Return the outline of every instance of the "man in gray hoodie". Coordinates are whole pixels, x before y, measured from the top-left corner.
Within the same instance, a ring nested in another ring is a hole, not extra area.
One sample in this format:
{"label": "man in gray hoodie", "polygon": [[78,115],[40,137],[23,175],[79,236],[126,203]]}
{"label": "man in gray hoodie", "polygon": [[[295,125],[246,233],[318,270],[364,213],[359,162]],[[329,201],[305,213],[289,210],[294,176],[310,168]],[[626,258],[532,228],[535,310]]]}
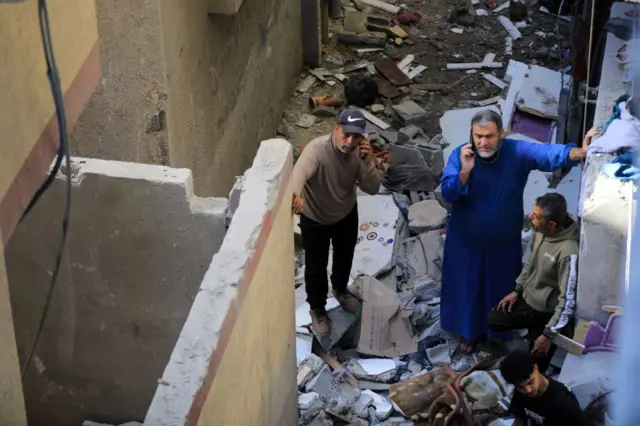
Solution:
{"label": "man in gray hoodie", "polygon": [[521,329],[528,329],[531,350],[541,372],[545,372],[555,351],[555,346],[551,341],[555,335],[572,326],[576,303],[577,261],[579,246],[579,230],[576,220],[567,213],[567,204],[563,196],[557,193],[549,193],[537,198],[529,217],[535,232],[531,240],[531,253],[515,283],[515,289],[502,299],[487,317],[488,327],[495,331],[505,331]]}

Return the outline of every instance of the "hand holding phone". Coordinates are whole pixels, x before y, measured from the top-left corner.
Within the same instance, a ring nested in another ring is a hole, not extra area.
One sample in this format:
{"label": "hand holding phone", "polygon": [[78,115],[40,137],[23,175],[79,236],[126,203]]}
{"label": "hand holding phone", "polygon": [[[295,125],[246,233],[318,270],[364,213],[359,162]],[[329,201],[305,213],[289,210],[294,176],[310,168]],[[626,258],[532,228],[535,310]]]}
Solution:
{"label": "hand holding phone", "polygon": [[463,146],[460,152],[461,172],[470,172],[473,168],[475,164],[475,156],[473,146],[470,142],[469,144]]}
{"label": "hand holding phone", "polygon": [[363,138],[359,145],[360,150],[359,154],[361,159],[365,159],[369,158],[372,152],[372,149],[369,141],[365,138],[364,140]]}

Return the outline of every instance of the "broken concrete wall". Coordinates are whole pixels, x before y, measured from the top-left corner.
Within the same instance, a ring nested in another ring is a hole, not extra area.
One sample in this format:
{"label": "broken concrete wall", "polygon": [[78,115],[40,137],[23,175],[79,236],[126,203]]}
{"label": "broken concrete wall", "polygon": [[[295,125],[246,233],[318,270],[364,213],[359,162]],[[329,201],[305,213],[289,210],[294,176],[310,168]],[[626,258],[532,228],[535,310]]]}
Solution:
{"label": "broken concrete wall", "polygon": [[290,204],[291,198],[290,176],[293,163],[292,148],[286,140],[276,139],[262,142],[252,167],[245,174],[240,201],[222,246],[211,264],[172,354],[145,420],[145,426],[295,425],[297,421],[296,368],[294,321],[293,221]]}
{"label": "broken concrete wall", "polygon": [[[33,425],[64,426],[80,424],[86,419],[115,424],[144,418],[161,374],[168,360],[211,259],[222,243],[225,231],[224,221],[227,199],[200,199],[193,195],[190,170],[159,166],[75,158],[68,242],[47,320],[36,355],[23,382],[29,423]],[[59,244],[67,181],[58,177],[33,210],[17,228],[5,250],[16,336],[20,359],[23,363],[33,343],[44,304]]]}
{"label": "broken concrete wall", "polygon": [[137,2],[134,6],[127,0],[96,0],[104,78],[74,133],[73,145],[81,156],[171,165],[175,167],[188,167],[193,171],[196,193],[203,196],[226,196],[233,185],[234,178],[250,166],[260,141],[274,134],[302,66],[300,1],[296,0],[245,0],[236,15],[215,15],[207,13],[212,0]]}
{"label": "broken concrete wall", "polygon": [[627,255],[627,240],[630,217],[630,205],[633,187],[631,182],[625,183],[607,176],[601,172],[602,165],[609,163],[615,156],[604,154],[589,155],[583,176],[584,194],[582,205],[582,220],[580,242],[577,311],[578,318],[589,321],[596,320],[605,325],[609,315],[601,310],[603,304],[617,304],[623,300],[619,296],[624,286]]}

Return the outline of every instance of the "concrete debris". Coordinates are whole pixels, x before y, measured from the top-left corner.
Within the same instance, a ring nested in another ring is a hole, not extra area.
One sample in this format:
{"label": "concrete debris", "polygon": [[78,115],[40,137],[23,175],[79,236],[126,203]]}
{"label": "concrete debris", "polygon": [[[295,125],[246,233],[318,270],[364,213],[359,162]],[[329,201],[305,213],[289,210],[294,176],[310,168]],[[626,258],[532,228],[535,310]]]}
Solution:
{"label": "concrete debris", "polygon": [[414,425],[414,423],[402,417],[392,417],[381,423],[378,423],[378,426],[410,426]]}
{"label": "concrete debris", "polygon": [[413,101],[407,101],[401,104],[393,106],[394,113],[399,120],[403,126],[413,124],[419,127],[423,127],[428,118],[425,110]]}
{"label": "concrete debris", "polygon": [[371,107],[371,111],[374,113],[380,113],[384,111],[385,109],[383,105],[379,104],[373,104]]}
{"label": "concrete debris", "polygon": [[375,415],[378,420],[385,420],[390,416],[393,411],[393,407],[391,403],[387,399],[376,393],[370,390],[366,390],[361,393],[373,397],[373,404],[375,408]]}
{"label": "concrete debris", "polygon": [[373,397],[370,395],[365,393],[361,393],[353,408],[354,410],[354,414],[358,417],[365,419],[369,418],[369,410],[368,412],[369,407],[373,405]]}
{"label": "concrete debris", "polygon": [[312,340],[310,336],[306,335],[296,335],[296,358],[298,366],[304,362],[309,357],[313,354],[311,352],[312,344]]}
{"label": "concrete debris", "polygon": [[329,414],[325,411],[321,411],[308,425],[309,426],[333,426],[334,424],[333,420]]}
{"label": "concrete debris", "polygon": [[448,215],[446,210],[442,207],[438,201],[434,200],[425,200],[410,207],[408,216],[409,222],[409,231],[415,235],[439,229],[443,227],[446,221]]}
{"label": "concrete debris", "polygon": [[461,387],[472,402],[473,411],[480,410],[488,410],[497,403],[502,396],[502,389],[508,394],[513,393],[514,387],[506,382],[498,369],[490,374],[486,371],[475,371],[462,379],[460,383]]}
{"label": "concrete debris", "polygon": [[311,380],[316,378],[321,379],[319,377],[326,366],[323,360],[314,354],[309,354],[307,358],[298,366],[297,381],[297,385],[300,390],[310,383]]}
{"label": "concrete debris", "polygon": [[447,210],[447,212],[450,212],[452,207],[450,203],[444,199],[443,195],[442,194],[442,189],[440,184],[435,190],[434,192],[436,200],[438,200],[441,206]]}
{"label": "concrete debris", "polygon": [[333,107],[320,105],[322,106],[315,107],[312,112],[313,115],[317,117],[324,118],[334,118],[338,115],[336,111]]}
{"label": "concrete debris", "polygon": [[441,367],[445,365],[451,363],[451,359],[449,351],[449,343],[445,343],[426,350],[427,357],[432,365],[437,367]]}
{"label": "concrete debris", "polygon": [[362,390],[383,391],[388,391],[391,385],[387,383],[383,383],[365,380],[359,380],[359,388]]}
{"label": "concrete debris", "polygon": [[345,64],[345,58],[339,52],[335,51],[331,51],[324,54],[324,61],[335,65],[342,66]]}
{"label": "concrete debris", "polygon": [[296,90],[300,93],[305,93],[313,86],[316,81],[316,77],[313,75],[308,75],[299,85]]}
{"label": "concrete debris", "polygon": [[409,124],[399,130],[399,133],[406,135],[408,138],[408,143],[415,144],[429,144],[430,139],[424,132],[421,128],[413,124]]}
{"label": "concrete debris", "polygon": [[428,324],[431,318],[431,308],[427,302],[421,302],[413,305],[413,311],[410,318],[411,323],[415,326],[425,325]]}
{"label": "concrete debris", "polygon": [[320,400],[320,398],[318,394],[314,392],[309,392],[311,393],[305,393],[298,396],[298,406],[300,410],[308,410],[312,405],[315,401]]}
{"label": "concrete debris", "polygon": [[[441,287],[439,283],[429,276],[420,276],[413,283],[413,295],[415,296],[415,300],[419,302],[427,302],[430,306],[435,303],[439,303],[439,297],[441,293]],[[439,233],[440,232],[434,231],[431,236],[426,235],[420,236],[424,244],[425,238],[433,239],[435,233]],[[442,256],[441,250],[442,246],[438,245],[438,251],[434,257],[441,258]],[[436,265],[428,265],[427,268],[428,269],[434,269],[429,266],[438,266]],[[430,274],[435,272],[430,270]]]}
{"label": "concrete debris", "polygon": [[378,0],[359,0],[359,2],[372,7],[394,14],[400,13],[400,7]]}
{"label": "concrete debris", "polygon": [[309,128],[315,124],[317,118],[312,115],[308,114],[302,114],[298,121],[296,123],[297,126],[303,128]]}
{"label": "concrete debris", "polygon": [[329,367],[325,365],[315,377],[314,377],[306,384],[305,388],[306,392],[314,392],[318,394],[326,401],[331,395],[331,387],[333,383],[333,376]]}
{"label": "concrete debris", "polygon": [[395,377],[397,368],[395,363],[392,359],[371,358],[369,359],[351,359],[347,364],[347,370],[357,378],[377,382],[390,382]]}

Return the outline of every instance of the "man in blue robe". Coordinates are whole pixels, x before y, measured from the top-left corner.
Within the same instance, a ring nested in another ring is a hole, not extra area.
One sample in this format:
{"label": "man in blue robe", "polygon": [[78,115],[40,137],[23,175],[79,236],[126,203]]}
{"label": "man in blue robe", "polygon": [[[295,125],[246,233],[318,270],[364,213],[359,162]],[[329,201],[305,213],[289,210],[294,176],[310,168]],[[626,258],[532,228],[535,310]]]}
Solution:
{"label": "man in blue robe", "polygon": [[485,336],[491,339],[507,337],[487,330],[486,315],[513,287],[522,267],[521,233],[524,221],[523,194],[530,171],[535,170],[550,172],[558,168],[577,164],[585,158],[588,141],[581,149],[572,145],[540,144],[504,138],[501,115],[491,110],[484,110],[474,116],[471,123],[472,142],[456,148],[450,156],[441,180],[442,195],[452,206],[445,242],[443,261],[441,309],[441,325],[443,329],[460,335],[462,352],[472,353],[479,338]]}

